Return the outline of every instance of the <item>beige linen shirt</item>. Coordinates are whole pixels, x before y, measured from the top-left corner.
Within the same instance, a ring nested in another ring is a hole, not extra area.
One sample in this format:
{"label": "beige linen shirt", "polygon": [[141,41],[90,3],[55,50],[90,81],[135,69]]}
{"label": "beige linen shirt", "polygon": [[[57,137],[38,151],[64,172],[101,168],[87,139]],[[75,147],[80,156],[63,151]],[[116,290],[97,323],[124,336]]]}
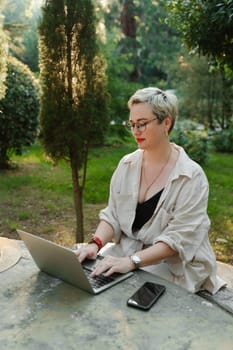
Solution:
{"label": "beige linen shirt", "polygon": [[108,206],[100,212],[100,219],[109,223],[114,228],[114,239],[116,244],[109,248],[106,253],[115,256],[129,256],[136,252],[161,241],[167,244],[174,250],[178,252],[178,256],[167,258],[163,263],[167,265],[172,281],[192,292],[205,289],[214,294],[225,283],[216,276],[216,260],[208,238],[208,233],[210,222],[207,214],[208,194],[208,181],[202,169],[197,163],[190,159],[183,149],[175,144],[170,144],[179,151],[179,157],[163,191],[157,206],[151,218],[136,232],[132,232],[132,225],[134,220],[138,198],[143,151],[139,149],[134,152],[123,157],[119,163],[111,179]]}

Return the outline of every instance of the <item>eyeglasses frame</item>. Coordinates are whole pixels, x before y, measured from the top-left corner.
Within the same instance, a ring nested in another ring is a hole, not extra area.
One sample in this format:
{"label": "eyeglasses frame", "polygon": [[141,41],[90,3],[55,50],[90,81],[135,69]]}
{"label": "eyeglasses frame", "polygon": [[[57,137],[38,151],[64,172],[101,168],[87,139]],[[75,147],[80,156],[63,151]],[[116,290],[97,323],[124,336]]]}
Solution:
{"label": "eyeglasses frame", "polygon": [[144,132],[146,129],[147,125],[151,123],[151,122],[159,119],[157,115],[156,117],[153,117],[155,118],[149,120],[142,123],[131,123],[130,121],[126,121],[125,124],[126,130],[133,132],[134,128],[136,127],[137,132]]}

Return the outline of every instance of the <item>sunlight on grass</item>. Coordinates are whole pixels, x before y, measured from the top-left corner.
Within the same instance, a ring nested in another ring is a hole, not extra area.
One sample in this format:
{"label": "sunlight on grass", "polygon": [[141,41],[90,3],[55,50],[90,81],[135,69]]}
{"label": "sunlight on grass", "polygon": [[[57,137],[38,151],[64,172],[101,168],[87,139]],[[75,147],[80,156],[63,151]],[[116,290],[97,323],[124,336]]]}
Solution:
{"label": "sunlight on grass", "polygon": [[21,162],[24,163],[32,163],[36,164],[37,163],[41,163],[41,159],[37,156],[32,154],[31,155],[27,155],[25,158],[24,156]]}
{"label": "sunlight on grass", "polygon": [[[49,160],[43,151],[39,143],[35,143],[35,144],[28,148],[24,148],[23,153],[21,156],[13,156],[12,160],[17,162],[23,163],[27,162],[28,163],[37,163],[42,162],[47,160],[47,161]],[[51,164],[51,159],[50,162]]]}

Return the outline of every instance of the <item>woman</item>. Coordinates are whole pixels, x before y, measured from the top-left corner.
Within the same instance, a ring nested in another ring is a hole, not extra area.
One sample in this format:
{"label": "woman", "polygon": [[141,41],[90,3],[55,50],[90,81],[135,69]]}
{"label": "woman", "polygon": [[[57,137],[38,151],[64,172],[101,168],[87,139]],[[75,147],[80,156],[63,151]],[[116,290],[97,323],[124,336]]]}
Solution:
{"label": "woman", "polygon": [[86,258],[94,259],[101,248],[111,241],[116,243],[104,252],[105,258],[96,265],[93,276],[103,273],[107,276],[115,272],[125,273],[140,267],[145,269],[182,286],[193,293],[204,288],[213,294],[225,283],[216,276],[216,260],[208,238],[208,232],[210,224],[207,213],[208,195],[208,182],[204,173],[200,166],[189,158],[182,148],[170,142],[168,137],[174,125],[178,112],[176,96],[170,92],[165,92],[157,88],[150,87],[136,91],[128,102],[130,114],[127,126],[132,132],[139,149],[123,157],[113,175],[111,182],[108,206],[100,212],[100,222],[90,243],[75,252],[81,262]]}

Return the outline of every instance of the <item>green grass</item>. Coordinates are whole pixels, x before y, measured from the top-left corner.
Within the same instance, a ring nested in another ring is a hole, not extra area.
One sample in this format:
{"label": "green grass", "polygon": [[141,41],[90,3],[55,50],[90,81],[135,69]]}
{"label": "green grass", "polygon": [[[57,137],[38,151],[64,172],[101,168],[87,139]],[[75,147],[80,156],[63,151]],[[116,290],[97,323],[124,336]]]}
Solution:
{"label": "green grass", "polygon": [[210,186],[209,204],[208,211],[211,221],[210,239],[213,246],[219,259],[225,262],[231,262],[233,265],[233,175],[233,156],[230,154],[222,154],[212,153],[208,162],[204,169],[208,178]]}
{"label": "green grass", "polygon": [[[0,235],[16,238],[16,227],[36,232],[57,242],[69,245],[74,243],[75,231],[75,217],[73,205],[73,196],[70,165],[62,162],[55,166],[52,161],[43,154],[39,145],[35,144],[21,156],[13,159],[17,166],[14,170],[8,170],[0,173]],[[210,186],[210,192],[208,212],[211,220],[210,240],[219,260],[233,264],[233,156],[229,154],[223,154],[211,153],[208,163],[204,167]],[[85,235],[87,239],[95,230],[98,220],[99,210],[104,207],[107,202],[110,178],[120,158],[125,154],[134,150],[135,146],[131,144],[108,148],[96,148],[91,151],[89,156],[86,185],[84,193],[84,225]]]}
{"label": "green grass", "polygon": [[91,203],[106,203],[108,198],[108,194],[110,181],[112,174],[121,157],[125,154],[132,151],[136,147],[128,146],[122,146],[120,147],[106,148],[102,148],[96,149],[91,151],[90,158],[88,164],[86,186],[84,194],[84,201]]}

